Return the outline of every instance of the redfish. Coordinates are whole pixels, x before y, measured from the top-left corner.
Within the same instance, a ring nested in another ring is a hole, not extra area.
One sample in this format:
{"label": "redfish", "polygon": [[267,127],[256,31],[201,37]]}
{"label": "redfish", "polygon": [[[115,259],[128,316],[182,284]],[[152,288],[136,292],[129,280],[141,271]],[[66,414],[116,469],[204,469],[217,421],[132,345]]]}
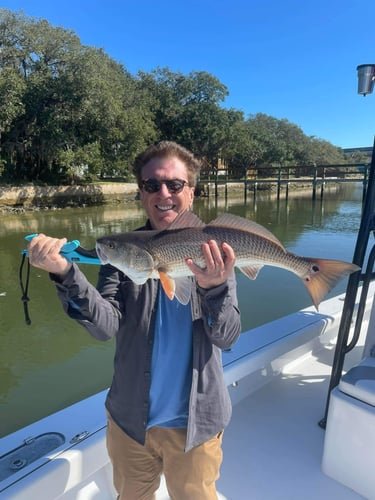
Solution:
{"label": "redfish", "polygon": [[160,279],[164,291],[171,300],[175,297],[185,305],[190,299],[191,279],[186,278],[192,274],[185,261],[189,258],[204,269],[205,264],[201,250],[202,243],[215,239],[219,246],[225,242],[233,248],[236,257],[235,266],[250,279],[254,280],[263,266],[267,265],[285,269],[300,277],[307,288],[316,309],[323,298],[345,275],[361,270],[357,265],[342,261],[297,256],[287,251],[282,244],[269,230],[253,221],[227,213],[206,224],[190,211],[185,211],[178,215],[169,227],[164,230],[135,231],[101,237],[96,241],[96,251],[103,265],[109,263],[121,271],[137,284],[143,284],[149,279]]}

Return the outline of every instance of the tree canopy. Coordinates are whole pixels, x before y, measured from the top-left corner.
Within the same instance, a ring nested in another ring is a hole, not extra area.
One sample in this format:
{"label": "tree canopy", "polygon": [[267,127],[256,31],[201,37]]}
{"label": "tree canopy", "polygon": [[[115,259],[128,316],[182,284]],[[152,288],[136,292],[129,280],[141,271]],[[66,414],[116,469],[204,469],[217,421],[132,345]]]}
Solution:
{"label": "tree canopy", "polygon": [[73,31],[51,25],[46,20],[31,18],[21,13],[0,8],[0,179],[7,182],[24,181],[59,183],[79,179],[90,180],[115,175],[127,179],[131,179],[131,165],[136,155],[152,142],[164,139],[177,141],[203,158],[207,169],[213,171],[221,160],[234,172],[260,165],[310,165],[320,163],[344,163],[343,151],[324,140],[306,136],[300,128],[286,120],[262,114],[245,117],[243,111],[225,107],[224,102],[229,93],[229,89],[214,76],[204,71],[193,71],[186,75],[166,68],[157,68],[149,73],[140,71],[134,76],[101,49],[83,45]]}

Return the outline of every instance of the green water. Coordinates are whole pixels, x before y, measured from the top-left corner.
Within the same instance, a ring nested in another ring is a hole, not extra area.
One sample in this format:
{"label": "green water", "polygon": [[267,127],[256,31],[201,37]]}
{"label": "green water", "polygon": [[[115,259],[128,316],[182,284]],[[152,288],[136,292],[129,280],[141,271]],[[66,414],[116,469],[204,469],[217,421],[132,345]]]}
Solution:
{"label": "green water", "polygon": [[[80,240],[82,246],[93,248],[97,237],[108,233],[129,231],[142,224],[145,219],[140,203],[135,201],[120,205],[36,212],[14,215],[7,214],[0,217],[0,437],[107,387],[110,383],[112,372],[113,342],[102,343],[91,339],[84,329],[65,316],[57,299],[54,287],[45,272],[32,268],[30,277],[29,302],[31,325],[25,325],[19,280],[20,251],[25,247],[23,240],[25,235],[38,232]],[[360,219],[362,186],[348,184],[326,190],[323,200],[312,201],[310,193],[299,193],[278,201],[268,196],[254,198],[250,195],[245,205],[243,197],[224,199],[196,199],[194,210],[206,223],[225,211],[255,220],[273,232],[289,250],[300,255],[348,260],[352,259]],[[238,273],[238,289],[243,331],[312,304],[300,279],[286,271],[265,267],[254,282]],[[96,283],[97,266],[81,265],[91,282]],[[346,283],[344,279],[330,295],[344,291]]]}

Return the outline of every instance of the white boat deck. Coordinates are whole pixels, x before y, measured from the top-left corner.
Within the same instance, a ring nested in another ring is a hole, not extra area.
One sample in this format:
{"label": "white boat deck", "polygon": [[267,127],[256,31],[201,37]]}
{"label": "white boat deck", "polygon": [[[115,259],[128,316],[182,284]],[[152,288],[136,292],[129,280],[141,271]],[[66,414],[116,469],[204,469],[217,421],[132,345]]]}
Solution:
{"label": "white boat deck", "polygon": [[[333,346],[327,346],[317,356],[307,357],[299,363],[289,365],[268,384],[235,405],[231,422],[224,435],[224,460],[218,487],[221,499],[236,500],[355,500],[363,497],[324,474],[321,469],[321,465],[325,432],[318,424],[324,413],[334,350]],[[360,360],[362,349],[358,347],[347,356],[347,363],[355,363]]]}
{"label": "white boat deck", "polygon": [[[224,459],[217,487],[220,500],[355,500],[363,497],[323,473],[321,469],[325,432],[318,424],[324,414],[334,352],[334,345],[341,314],[343,295],[322,303],[319,315],[309,308],[243,334],[231,351],[223,353],[224,373],[233,403],[233,413],[231,421],[225,432],[223,441]],[[63,500],[107,500],[116,498],[112,483],[112,473],[105,446],[105,426],[104,400],[106,391],[102,392],[43,419],[0,440],[0,499],[5,500]],[[372,298],[375,292],[375,283],[370,289],[360,340],[354,350],[346,356],[345,371],[361,360],[371,314]],[[33,442],[46,433],[59,433],[64,439],[63,444],[29,462],[28,454],[32,450]],[[168,494],[163,482],[157,494],[157,500],[168,500]],[[25,464],[9,474],[9,468],[22,462],[24,457]]]}

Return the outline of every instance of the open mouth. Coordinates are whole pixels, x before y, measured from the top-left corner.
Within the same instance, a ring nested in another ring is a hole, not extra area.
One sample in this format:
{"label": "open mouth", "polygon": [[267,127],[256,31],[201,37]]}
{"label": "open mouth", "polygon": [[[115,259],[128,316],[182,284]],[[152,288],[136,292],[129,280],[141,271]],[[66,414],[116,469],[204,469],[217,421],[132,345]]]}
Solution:
{"label": "open mouth", "polygon": [[156,205],[156,208],[161,211],[165,212],[171,210],[173,210],[175,207],[175,205],[171,205],[167,206]]}
{"label": "open mouth", "polygon": [[108,258],[98,244],[96,244],[96,251],[99,258],[102,263],[104,264],[108,263]]}

